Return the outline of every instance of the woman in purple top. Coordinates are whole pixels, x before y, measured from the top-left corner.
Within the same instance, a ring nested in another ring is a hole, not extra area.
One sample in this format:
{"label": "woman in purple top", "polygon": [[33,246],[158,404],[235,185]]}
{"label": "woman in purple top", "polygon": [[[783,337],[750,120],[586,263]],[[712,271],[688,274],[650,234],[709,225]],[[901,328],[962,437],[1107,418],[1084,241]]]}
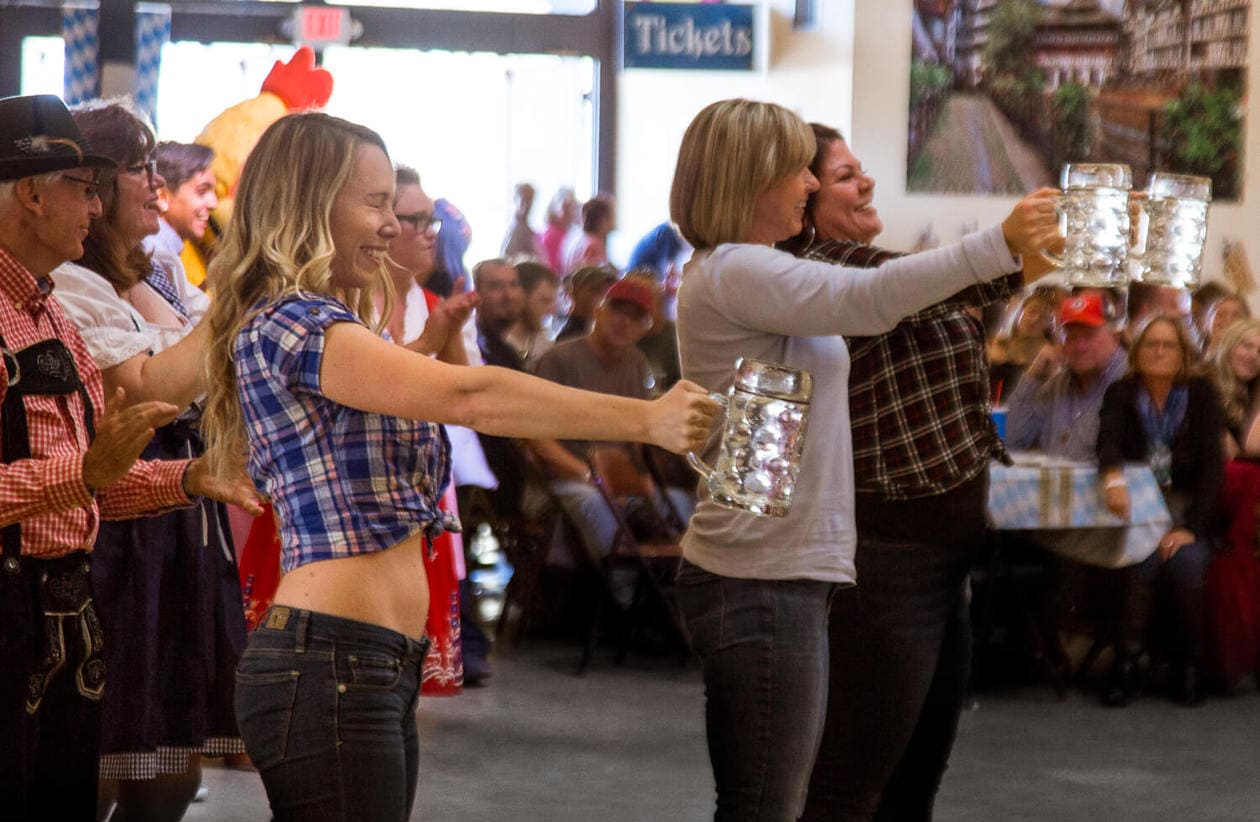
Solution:
{"label": "woman in purple top", "polygon": [[445,526],[436,503],[449,478],[446,439],[437,423],[457,423],[500,436],[646,441],[680,452],[703,443],[716,408],[696,385],[684,384],[655,403],[591,394],[494,367],[468,368],[441,363],[384,340],[364,320],[377,316],[371,295],[387,285],[386,248],[399,229],[392,207],[395,174],[379,135],[359,125],[309,112],[282,118],[264,133],[242,171],[234,214],[211,272],[216,299],[212,307],[207,427],[211,457],[224,469],[246,458],[251,475],[276,508],[285,571],[268,614],[250,637],[238,671],[237,713],[246,747],[260,771],[276,820],[407,820],[418,779],[415,709],[428,595],[423,560],[427,542]]}

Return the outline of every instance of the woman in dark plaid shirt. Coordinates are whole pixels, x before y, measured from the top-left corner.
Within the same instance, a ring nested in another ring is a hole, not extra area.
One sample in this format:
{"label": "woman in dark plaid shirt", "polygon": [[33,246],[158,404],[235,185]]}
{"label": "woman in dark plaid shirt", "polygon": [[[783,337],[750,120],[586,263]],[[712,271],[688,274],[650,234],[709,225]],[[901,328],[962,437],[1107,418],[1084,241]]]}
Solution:
{"label": "woman in dark plaid shirt", "polygon": [[[832,666],[824,736],[810,782],[805,818],[835,820],[927,820],[950,753],[969,675],[970,635],[965,582],[984,537],[988,462],[1006,456],[989,415],[989,381],[983,327],[969,310],[1007,299],[1024,281],[1019,273],[968,288],[905,319],[885,335],[847,338],[851,360],[849,382],[856,502],[858,588],[839,591],[830,614]],[[836,129],[811,123],[818,149],[810,167],[820,184],[807,206],[807,230],[784,245],[798,255],[855,267],[874,267],[900,254],[869,245],[884,227],[872,202],[875,185]]]}

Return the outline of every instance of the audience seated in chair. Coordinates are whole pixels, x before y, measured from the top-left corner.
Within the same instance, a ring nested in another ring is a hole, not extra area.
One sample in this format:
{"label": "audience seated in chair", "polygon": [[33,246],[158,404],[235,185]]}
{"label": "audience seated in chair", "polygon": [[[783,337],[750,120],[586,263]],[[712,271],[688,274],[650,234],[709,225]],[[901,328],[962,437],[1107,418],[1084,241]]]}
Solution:
{"label": "audience seated in chair", "polygon": [[1250,309],[1246,301],[1241,295],[1227,292],[1211,302],[1204,311],[1203,322],[1199,327],[1204,343],[1205,357],[1212,358],[1219,346],[1223,333],[1236,322],[1252,318]]}
{"label": "audience seated in chair", "polygon": [[[1107,388],[1124,374],[1127,364],[1117,317],[1117,297],[1108,291],[1088,290],[1065,299],[1059,311],[1059,345],[1042,349],[1007,400],[1007,446],[1015,450],[1038,450],[1051,456],[1082,462],[1094,461],[1102,399]],[[1044,551],[1041,558],[1050,569],[1050,590],[1040,608],[1058,687],[1067,684],[1067,661],[1053,639],[1064,623],[1088,576],[1110,573],[1067,558],[1084,554],[1090,546],[1080,544],[1091,537],[1078,533],[1062,534],[1036,533],[1029,540]]]}
{"label": "audience seated in chair", "polygon": [[1007,396],[1015,389],[1024,372],[1047,347],[1054,347],[1054,335],[1057,328],[1057,311],[1064,295],[1060,291],[1038,286],[1029,293],[1020,293],[1010,297],[1006,327],[992,337],[987,347],[991,378],[995,391],[1003,391]]}
{"label": "audience seated in chair", "polygon": [[1220,335],[1210,366],[1221,396],[1225,422],[1225,477],[1221,500],[1224,528],[1222,548],[1209,567],[1205,587],[1210,651],[1215,673],[1225,691],[1233,691],[1248,673],[1260,673],[1260,560],[1257,553],[1257,517],[1260,512],[1260,427],[1257,423],[1260,406],[1260,320],[1240,319]]}
{"label": "audience seated in chair", "polygon": [[624,279],[644,284],[653,293],[653,308],[650,328],[637,345],[647,358],[653,382],[651,389],[654,393],[663,393],[681,379],[681,367],[676,324],[665,316],[665,292],[649,270],[640,270],[627,273]]}
{"label": "audience seated in chair", "polygon": [[608,290],[617,278],[617,270],[609,265],[594,265],[581,268],[564,278],[564,291],[568,309],[568,314],[556,337],[556,342],[561,342],[588,334],[596,311]]}
{"label": "audience seated in chair", "polygon": [[[619,446],[595,446],[587,454],[593,482],[616,527],[608,552],[594,566],[604,591],[586,625],[586,644],[581,664],[583,670],[589,662],[593,651],[603,605],[611,603],[624,613],[627,622],[622,627],[618,661],[623,660],[631,639],[647,634],[648,619],[656,612],[663,616],[669,631],[677,641],[675,647],[688,658],[689,639],[683,618],[673,594],[674,581],[683,555],[678,540],[683,530],[673,524],[665,510],[651,501],[663,498],[649,472],[635,461],[636,455]],[[628,603],[619,594],[617,572],[627,572],[634,577],[633,593]],[[650,606],[659,606],[655,612],[646,610]]]}
{"label": "audience seated in chair", "polygon": [[[1174,523],[1148,560],[1119,570],[1121,606],[1114,673],[1103,695],[1106,705],[1124,705],[1142,688],[1136,661],[1153,615],[1167,623],[1167,650],[1171,696],[1186,705],[1203,701],[1207,635],[1203,585],[1212,552],[1217,503],[1223,476],[1221,407],[1212,381],[1198,374],[1198,351],[1180,317],[1155,314],[1134,332],[1128,374],[1108,388],[1101,411],[1097,452],[1104,503],[1115,515],[1128,519],[1130,501],[1122,470],[1124,462],[1147,462],[1161,486]],[[1156,607],[1157,587],[1171,595],[1171,608]]]}
{"label": "audience seated in chair", "polygon": [[[568,386],[622,396],[643,398],[649,395],[648,383],[650,375],[646,359],[635,343],[646,333],[651,317],[653,294],[639,282],[622,280],[613,285],[596,313],[594,326],[589,335],[558,344],[544,355],[537,370],[539,376]],[[594,442],[535,440],[529,445],[540,461],[548,478],[550,490],[581,531],[582,545],[577,547],[595,559],[605,556],[611,551],[616,526],[597,490],[591,483],[587,455]],[[557,564],[571,566],[575,564],[572,547],[557,545],[552,560]],[[665,489],[689,515],[691,503],[680,489]]]}
{"label": "audience seated in chair", "polygon": [[554,344],[548,326],[556,308],[559,286],[559,278],[556,273],[542,263],[531,260],[523,260],[515,264],[522,292],[522,310],[519,317],[503,334],[503,338],[515,349],[526,369],[532,372],[541,358]]}

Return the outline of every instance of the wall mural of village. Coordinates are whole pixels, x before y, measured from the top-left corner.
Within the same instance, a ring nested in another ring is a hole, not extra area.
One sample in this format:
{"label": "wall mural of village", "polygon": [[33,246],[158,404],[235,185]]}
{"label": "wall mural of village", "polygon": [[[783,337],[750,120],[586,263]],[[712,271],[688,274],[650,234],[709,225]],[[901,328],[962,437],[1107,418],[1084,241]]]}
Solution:
{"label": "wall mural of village", "polygon": [[908,191],[1020,194],[1042,185],[1056,185],[1061,164],[1082,159],[1130,164],[1135,186],[1142,187],[1153,169],[1211,176],[1215,199],[1236,199],[1241,189],[1243,132],[1250,0],[916,0],[914,4],[907,185]]}

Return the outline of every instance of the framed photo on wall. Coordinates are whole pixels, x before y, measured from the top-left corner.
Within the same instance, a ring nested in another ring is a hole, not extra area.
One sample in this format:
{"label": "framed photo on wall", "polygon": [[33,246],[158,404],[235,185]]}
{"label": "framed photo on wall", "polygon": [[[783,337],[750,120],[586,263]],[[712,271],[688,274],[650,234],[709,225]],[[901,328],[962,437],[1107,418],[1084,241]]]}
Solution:
{"label": "framed photo on wall", "polygon": [[1241,191],[1244,138],[1242,112],[1247,80],[1250,0],[921,0],[913,3],[907,191],[1021,194],[1042,185],[1056,185],[1062,163],[1087,160],[1126,163],[1132,168],[1135,187],[1143,186],[1150,171],[1161,170],[1212,177],[1214,200],[1235,200]]}

